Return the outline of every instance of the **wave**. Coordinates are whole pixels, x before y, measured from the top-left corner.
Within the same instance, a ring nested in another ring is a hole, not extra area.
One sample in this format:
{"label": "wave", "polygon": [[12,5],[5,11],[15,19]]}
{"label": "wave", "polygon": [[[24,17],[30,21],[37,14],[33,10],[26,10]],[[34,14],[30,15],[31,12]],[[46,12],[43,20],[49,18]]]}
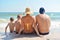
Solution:
{"label": "wave", "polygon": [[[0,18],[0,23],[6,23],[10,21],[11,20],[7,19]],[[16,19],[15,17],[14,21],[18,20]]]}
{"label": "wave", "polygon": [[8,22],[8,19],[6,19],[0,18],[0,23],[3,22]]}

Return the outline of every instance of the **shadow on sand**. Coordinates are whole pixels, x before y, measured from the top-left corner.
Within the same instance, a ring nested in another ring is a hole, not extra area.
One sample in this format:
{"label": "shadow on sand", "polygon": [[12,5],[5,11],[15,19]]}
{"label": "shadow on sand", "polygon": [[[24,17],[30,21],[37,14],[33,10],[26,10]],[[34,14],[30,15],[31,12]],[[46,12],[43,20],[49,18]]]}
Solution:
{"label": "shadow on sand", "polygon": [[38,35],[34,34],[7,34],[9,35],[5,35],[5,37],[0,38],[3,40],[11,40],[17,38],[29,38],[40,37]]}

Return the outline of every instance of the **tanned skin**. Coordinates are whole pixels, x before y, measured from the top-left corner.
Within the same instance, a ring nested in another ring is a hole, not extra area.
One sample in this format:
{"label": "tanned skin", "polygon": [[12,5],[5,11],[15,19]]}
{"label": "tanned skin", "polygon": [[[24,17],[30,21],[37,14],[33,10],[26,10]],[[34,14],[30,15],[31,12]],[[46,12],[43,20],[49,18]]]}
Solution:
{"label": "tanned skin", "polygon": [[9,28],[11,33],[14,32],[14,24],[13,20],[10,20],[10,21],[7,25],[5,29],[5,34],[7,31],[8,26]]}
{"label": "tanned skin", "polygon": [[50,22],[50,17],[48,15],[44,14],[40,14],[36,16],[36,24],[39,30],[39,32],[44,33],[45,33],[49,32]]}
{"label": "tanned skin", "polygon": [[26,16],[22,17],[22,19],[21,24],[24,29],[23,28],[23,33],[33,33],[34,31],[35,30],[38,36],[39,34],[37,27],[36,27],[34,18],[28,14]]}

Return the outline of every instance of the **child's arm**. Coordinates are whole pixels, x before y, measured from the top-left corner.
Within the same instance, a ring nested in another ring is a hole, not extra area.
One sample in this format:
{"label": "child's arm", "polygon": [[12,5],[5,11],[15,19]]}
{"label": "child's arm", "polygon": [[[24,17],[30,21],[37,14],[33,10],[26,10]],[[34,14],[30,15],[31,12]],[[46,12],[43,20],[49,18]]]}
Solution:
{"label": "child's arm", "polygon": [[5,29],[5,33],[6,35],[7,28],[9,25],[10,24],[8,24]]}
{"label": "child's arm", "polygon": [[21,33],[24,29],[25,28],[20,28],[19,33],[20,35]]}
{"label": "child's arm", "polygon": [[21,24],[20,28],[19,33],[20,35],[21,33],[24,29],[24,24],[21,18],[21,20],[20,26]]}

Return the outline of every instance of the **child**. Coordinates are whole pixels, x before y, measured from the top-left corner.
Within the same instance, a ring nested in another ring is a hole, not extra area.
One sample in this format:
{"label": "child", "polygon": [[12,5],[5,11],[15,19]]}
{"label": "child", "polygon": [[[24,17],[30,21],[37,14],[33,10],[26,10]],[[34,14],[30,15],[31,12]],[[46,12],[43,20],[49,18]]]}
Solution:
{"label": "child", "polygon": [[10,33],[13,33],[14,31],[14,21],[13,23],[14,20],[11,16],[10,21],[6,27],[5,29],[5,33],[6,33],[8,26],[10,30]]}
{"label": "child", "polygon": [[16,34],[18,34],[21,28],[21,15],[17,15],[17,20],[15,22],[15,28]]}

